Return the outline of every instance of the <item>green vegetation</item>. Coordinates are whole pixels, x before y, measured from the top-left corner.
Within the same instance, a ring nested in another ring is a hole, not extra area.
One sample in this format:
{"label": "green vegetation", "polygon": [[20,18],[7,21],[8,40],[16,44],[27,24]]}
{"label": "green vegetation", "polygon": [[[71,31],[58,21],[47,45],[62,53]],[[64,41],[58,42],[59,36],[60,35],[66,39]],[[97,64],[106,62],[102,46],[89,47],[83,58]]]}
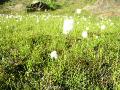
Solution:
{"label": "green vegetation", "polygon": [[[12,10],[7,7],[11,7],[10,8],[22,3],[24,7],[30,4],[33,0],[11,0],[7,2],[0,6],[3,9],[0,9],[0,13],[10,13],[8,14],[0,14],[0,90],[119,90],[120,86],[120,42],[120,17],[114,17],[116,16],[108,17],[104,17],[91,14],[91,13],[81,9],[87,4],[93,3],[97,0],[53,0],[52,3],[55,2],[63,7],[60,8],[53,11],[46,11],[48,12],[40,11],[32,13],[26,13],[25,8],[21,11]],[[70,19],[74,21],[66,28],[72,27],[73,24],[73,28],[66,36],[63,32],[64,21],[67,19]],[[57,58],[51,58],[51,52],[57,51]],[[56,3],[50,4],[49,0],[44,0],[52,6]],[[78,9],[78,13],[76,13],[76,9]],[[15,8],[19,10],[19,7]]]}
{"label": "green vegetation", "polygon": [[[56,16],[48,14],[38,15],[31,14],[29,15],[22,15],[24,16],[16,15],[6,15],[0,16],[0,85],[1,83],[0,90],[17,89],[23,89],[27,90],[31,89],[42,90],[62,90],[60,89],[67,90],[93,90],[91,89],[100,90],[118,90],[120,86],[119,78],[120,76],[120,66],[119,62],[120,58],[120,31],[119,33],[120,25],[120,17],[105,18],[101,19],[91,15],[74,15],[73,18],[75,21],[74,30],[67,35],[63,35],[63,21],[66,16]],[[55,50],[56,50],[58,54],[58,59],[50,59],[50,53]],[[86,31],[87,28],[88,32],[88,37],[84,39],[81,35],[82,31]],[[105,30],[100,30],[102,24],[106,26]]]}

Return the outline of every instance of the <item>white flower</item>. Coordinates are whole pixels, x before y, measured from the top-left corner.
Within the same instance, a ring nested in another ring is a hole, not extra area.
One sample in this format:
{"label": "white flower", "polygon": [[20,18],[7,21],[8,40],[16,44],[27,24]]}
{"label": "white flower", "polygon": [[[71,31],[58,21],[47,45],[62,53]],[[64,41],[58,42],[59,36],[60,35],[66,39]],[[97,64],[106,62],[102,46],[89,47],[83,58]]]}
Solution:
{"label": "white flower", "polygon": [[51,57],[51,59],[57,59],[58,57],[58,55],[56,51],[52,51],[50,55]]}
{"label": "white flower", "polygon": [[46,16],[44,20],[47,21],[50,17],[50,15]]}
{"label": "white flower", "polygon": [[68,34],[69,32],[73,30],[74,22],[75,21],[71,18],[69,19],[64,20],[63,28],[63,32],[64,34]]}
{"label": "white flower", "polygon": [[7,29],[9,26],[6,26]]}
{"label": "white flower", "polygon": [[79,22],[78,20],[77,24],[81,23]]}
{"label": "white flower", "polygon": [[45,9],[45,12],[47,12],[47,9]]}
{"label": "white flower", "polygon": [[89,30],[89,27],[86,27],[86,30]]}
{"label": "white flower", "polygon": [[36,20],[36,22],[39,23],[39,17],[37,15]]}
{"label": "white flower", "polygon": [[79,14],[81,14],[82,9],[81,11],[81,9],[76,9],[76,13]]}
{"label": "white flower", "polygon": [[110,26],[113,26],[115,24],[112,22],[111,21]]}
{"label": "white flower", "polygon": [[111,22],[111,19],[108,19],[109,22]]}
{"label": "white flower", "polygon": [[105,30],[106,28],[106,26],[105,25],[101,25],[101,30]]}
{"label": "white flower", "polygon": [[96,36],[96,40],[97,39],[100,37]]}
{"label": "white flower", "polygon": [[88,36],[88,35],[87,31],[83,31],[82,34],[82,35],[83,38],[87,38]]}
{"label": "white flower", "polygon": [[71,19],[73,19],[73,17],[71,16],[68,17]]}

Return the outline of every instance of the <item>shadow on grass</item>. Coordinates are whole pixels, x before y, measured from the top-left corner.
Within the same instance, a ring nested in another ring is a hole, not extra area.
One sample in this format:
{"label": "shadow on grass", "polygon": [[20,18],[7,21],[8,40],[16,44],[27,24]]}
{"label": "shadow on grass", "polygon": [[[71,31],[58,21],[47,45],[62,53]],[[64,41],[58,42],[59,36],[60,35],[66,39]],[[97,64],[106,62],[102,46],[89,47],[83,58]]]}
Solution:
{"label": "shadow on grass", "polygon": [[3,3],[7,2],[11,0],[0,0],[0,5],[5,4]]}

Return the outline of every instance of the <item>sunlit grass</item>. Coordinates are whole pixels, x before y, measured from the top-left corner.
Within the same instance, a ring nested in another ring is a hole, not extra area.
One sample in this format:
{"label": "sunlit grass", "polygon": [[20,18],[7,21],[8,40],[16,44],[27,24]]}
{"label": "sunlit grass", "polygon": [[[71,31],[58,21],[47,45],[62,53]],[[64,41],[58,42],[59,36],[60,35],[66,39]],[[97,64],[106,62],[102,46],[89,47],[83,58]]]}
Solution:
{"label": "sunlit grass", "polygon": [[[120,67],[119,63],[120,55],[120,17],[103,18],[99,18],[95,16],[91,15],[85,15],[81,14],[79,15],[75,14],[71,16],[55,15],[50,14],[46,14],[38,15],[34,14],[24,15],[0,15],[0,82],[1,83],[0,89],[16,89],[14,88],[21,89],[28,89],[33,88],[31,89],[47,90],[54,89],[59,90],[63,89],[68,90],[89,90],[96,89],[94,90],[105,89],[111,89],[111,90],[115,89],[117,90],[120,86],[119,77],[120,71],[119,67]],[[63,32],[63,26],[65,18],[70,18],[68,17],[72,17],[74,21],[74,25],[72,30],[66,35]],[[51,51],[56,51],[57,55],[56,59],[50,57]],[[85,32],[84,34],[83,36],[83,32]]]}

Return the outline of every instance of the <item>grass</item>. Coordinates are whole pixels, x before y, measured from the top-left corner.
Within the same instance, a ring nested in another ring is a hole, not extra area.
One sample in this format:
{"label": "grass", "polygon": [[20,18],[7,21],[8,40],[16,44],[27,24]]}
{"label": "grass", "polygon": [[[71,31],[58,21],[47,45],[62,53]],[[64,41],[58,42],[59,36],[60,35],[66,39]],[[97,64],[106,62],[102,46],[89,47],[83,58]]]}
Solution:
{"label": "grass", "polygon": [[[60,5],[60,8],[57,9],[52,11],[50,10],[46,12],[59,15],[60,14],[64,15],[67,14],[65,15],[69,14],[69,15],[73,14],[76,8],[82,8],[87,5],[90,4],[94,3],[96,0],[92,0],[88,1],[84,0],[58,0],[58,2],[56,2],[56,5]],[[30,5],[34,0],[20,0],[22,1],[16,0],[15,1],[9,0],[11,1],[7,0],[9,1],[3,4],[0,4],[0,9],[1,7],[0,12],[0,13],[4,13],[9,14],[10,13],[14,14],[18,13],[21,14],[25,14],[27,10],[27,8],[26,7]],[[17,8],[14,6],[21,4],[23,5],[22,9],[21,7],[18,7]],[[45,12],[38,11],[37,13],[40,14]],[[48,2],[49,3],[50,0],[42,0]],[[52,6],[52,4],[50,4],[48,5]],[[21,8],[20,12],[19,10]]]}
{"label": "grass", "polygon": [[[74,30],[67,35],[63,35],[63,22],[65,18],[70,16],[46,14],[38,15],[34,14],[20,15],[1,15],[0,18],[0,85],[1,83],[0,90],[6,90],[11,89],[13,90],[18,89],[23,89],[27,90],[31,89],[40,90],[93,90],[119,90],[120,84],[119,80],[120,74],[120,67],[119,63],[120,57],[120,31],[119,33],[120,25],[120,17],[103,18],[99,18],[93,15],[85,14],[84,13],[80,15],[75,14],[72,16],[75,22],[74,26]],[[55,50],[56,50],[58,54],[58,59],[55,60],[50,58],[50,53]],[[84,39],[81,35],[83,31],[86,31],[86,28],[89,28],[88,33],[88,37]],[[101,25],[105,25],[107,29],[103,30],[100,29]]]}
{"label": "grass", "polygon": [[[41,12],[31,13],[26,14],[23,10],[22,12],[17,12],[6,10],[9,5],[15,5],[21,3],[21,2],[26,5],[26,0],[19,2],[17,0],[14,2],[7,2],[0,11],[0,12],[5,13],[12,13],[15,15],[7,14],[0,14],[0,90],[17,90],[21,89],[26,90],[81,90],[119,90],[120,86],[120,67],[119,63],[120,57],[120,17],[100,17],[93,15],[89,12],[83,10],[80,15],[75,14],[76,8],[83,8],[87,4],[95,2],[95,0],[89,1],[80,0],[81,2],[71,0],[70,2],[62,0],[61,3],[62,7],[54,11]],[[73,17],[74,21],[74,27],[72,31],[67,35],[63,35],[63,24],[64,20],[69,17]],[[57,59],[51,59],[50,54],[53,51],[57,51],[58,57]],[[88,37],[83,39],[82,35],[82,31],[87,31]],[[103,30],[101,30],[101,26],[107,27]],[[27,3],[31,1],[29,0]]]}

